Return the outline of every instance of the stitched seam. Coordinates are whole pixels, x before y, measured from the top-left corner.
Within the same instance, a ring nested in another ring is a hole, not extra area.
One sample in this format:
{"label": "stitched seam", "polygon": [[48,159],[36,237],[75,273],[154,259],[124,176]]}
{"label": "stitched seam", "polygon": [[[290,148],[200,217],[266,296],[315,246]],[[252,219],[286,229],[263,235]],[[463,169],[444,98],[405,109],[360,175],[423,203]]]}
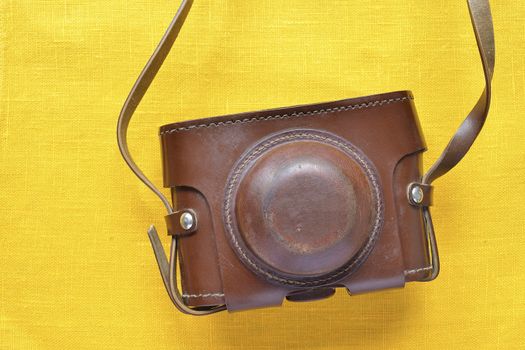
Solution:
{"label": "stitched seam", "polygon": [[[302,132],[279,137],[265,143],[257,148],[239,165],[229,183],[227,192],[225,205],[227,230],[232,240],[237,251],[244,257],[245,261],[257,271],[269,278],[277,281],[289,284],[304,286],[326,282],[334,279],[353,268],[359,261],[359,257],[366,256],[372,248],[375,242],[377,234],[382,224],[382,218],[383,204],[381,198],[381,193],[375,173],[371,169],[366,160],[352,148],[338,140],[306,132]],[[368,176],[371,180],[376,202],[376,216],[371,236],[374,237],[369,240],[355,261],[337,273],[326,278],[304,282],[291,280],[279,277],[269,273],[261,268],[245,254],[244,250],[240,246],[233,232],[231,209],[232,194],[237,181],[245,166],[261,153],[276,144],[296,138],[318,140],[337,145],[356,157],[361,165],[365,168]]]}
{"label": "stitched seam", "polygon": [[415,274],[420,272],[432,270],[432,266],[428,266],[428,267],[419,268],[415,269],[407,270],[404,271],[405,275]]}
{"label": "stitched seam", "polygon": [[183,294],[182,296],[185,298],[209,298],[207,297],[221,298],[225,296],[225,294],[223,293],[208,293],[204,294]]}
{"label": "stitched seam", "polygon": [[400,97],[398,98],[379,100],[363,103],[345,106],[302,112],[294,112],[269,116],[254,117],[242,119],[217,122],[212,122],[205,124],[192,125],[185,127],[180,127],[161,131],[159,135],[171,134],[169,133],[188,131],[194,129],[227,126],[238,124],[242,124],[262,121],[290,119],[291,118],[307,116],[315,116],[339,112],[369,108],[390,104],[412,99],[412,97]]}

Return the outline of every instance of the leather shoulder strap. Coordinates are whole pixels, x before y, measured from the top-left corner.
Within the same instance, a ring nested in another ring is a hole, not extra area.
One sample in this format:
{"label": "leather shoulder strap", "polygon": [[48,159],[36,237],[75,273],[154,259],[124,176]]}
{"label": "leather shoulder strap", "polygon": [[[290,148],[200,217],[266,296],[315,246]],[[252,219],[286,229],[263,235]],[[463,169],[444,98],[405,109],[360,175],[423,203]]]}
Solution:
{"label": "leather shoulder strap", "polygon": [[429,185],[436,179],[445,174],[455,166],[463,158],[470,148],[480,132],[488,115],[491,99],[491,84],[495,62],[495,47],[492,17],[488,0],[468,0],[469,9],[472,23],[474,30],[485,75],[485,87],[478,101],[466,118],[462,123],[441,155],[425,175],[422,180],[423,184]]}
{"label": "leather shoulder strap", "polygon": [[127,132],[130,121],[134,113],[169,53],[179,33],[192,5],[193,0],[184,0],[157,47],[139,76],[122,108],[118,121],[117,128],[117,135],[118,145],[123,158],[135,175],[160,198],[167,210],[168,214],[172,214],[173,210],[169,201],[162,193],[145,175],[134,161],[129,151],[127,140]]}

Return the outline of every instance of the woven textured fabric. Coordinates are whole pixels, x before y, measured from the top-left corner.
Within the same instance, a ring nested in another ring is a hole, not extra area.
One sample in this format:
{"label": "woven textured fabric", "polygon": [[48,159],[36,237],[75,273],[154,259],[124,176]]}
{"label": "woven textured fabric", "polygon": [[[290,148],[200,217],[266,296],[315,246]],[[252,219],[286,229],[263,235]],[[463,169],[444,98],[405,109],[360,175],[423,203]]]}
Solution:
{"label": "woven textured fabric", "polygon": [[[312,303],[285,303],[284,307],[197,318],[182,315],[173,308],[165,291],[145,231],[152,222],[164,233],[163,205],[130,173],[117,150],[115,130],[118,112],[136,78],[177,9],[177,0],[2,0],[0,10],[0,349],[113,349],[117,348],[194,349],[482,349],[524,349],[525,320],[525,156],[523,141],[525,137],[525,2],[492,0],[497,50],[493,105],[485,128],[466,159],[448,175],[436,181],[433,214],[442,261],[442,275],[433,283],[410,284],[404,289],[350,297],[342,290],[330,299]],[[156,183],[162,183],[158,127],[164,123],[259,109],[332,100],[403,89],[412,89],[429,150],[425,156],[425,170],[436,159],[483,89],[483,76],[465,1],[312,0],[196,1],[173,51],[137,113],[130,130],[130,146],[137,161]]]}

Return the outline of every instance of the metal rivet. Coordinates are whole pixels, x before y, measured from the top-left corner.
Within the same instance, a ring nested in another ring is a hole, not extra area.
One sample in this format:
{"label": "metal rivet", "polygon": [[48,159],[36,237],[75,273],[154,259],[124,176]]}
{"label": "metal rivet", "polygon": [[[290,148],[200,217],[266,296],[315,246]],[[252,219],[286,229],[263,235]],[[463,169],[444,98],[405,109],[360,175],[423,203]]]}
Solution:
{"label": "metal rivet", "polygon": [[418,204],[422,203],[424,197],[424,193],[422,188],[420,186],[416,185],[412,187],[411,192],[411,196],[414,203]]}
{"label": "metal rivet", "polygon": [[188,230],[192,228],[195,222],[195,219],[193,214],[189,212],[185,212],[181,214],[180,219],[180,224],[183,229],[187,231]]}

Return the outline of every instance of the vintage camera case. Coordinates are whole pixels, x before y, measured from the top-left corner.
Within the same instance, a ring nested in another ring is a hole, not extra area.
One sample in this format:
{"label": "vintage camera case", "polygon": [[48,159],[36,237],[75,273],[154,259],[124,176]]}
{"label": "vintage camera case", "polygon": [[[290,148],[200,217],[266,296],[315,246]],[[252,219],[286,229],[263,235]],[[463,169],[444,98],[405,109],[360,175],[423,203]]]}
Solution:
{"label": "vintage camera case", "polygon": [[[433,280],[439,272],[439,259],[429,210],[432,194],[432,181],[452,168],[466,153],[483,126],[490,103],[490,84],[494,63],[494,40],[489,6],[487,0],[469,0],[469,7],[486,77],[486,87],[478,102],[434,166],[424,176],[420,165],[425,147],[411,92],[402,91],[331,102],[275,109],[171,124],[160,128],[165,187],[171,188],[173,205],[144,175],[132,160],[127,147],[126,132],[132,115],[167,55],[188,13],[192,1],[184,1],[168,30],[134,87],[122,111],[118,125],[119,146],[125,160],[138,177],[159,196],[167,209],[166,221],[172,244],[169,261],[164,253],[155,229],[151,226],[149,234],[167,291],[174,304],[183,312],[200,315],[227,309],[231,311],[280,305],[285,298],[292,301],[314,300],[331,296],[337,287],[344,287],[351,294],[401,287],[407,282]],[[177,287],[177,257],[180,261],[182,294]]]}
{"label": "vintage camera case", "polygon": [[406,280],[426,279],[431,271],[420,208],[409,204],[406,191],[409,185],[420,180],[421,152],[425,150],[410,92],[398,92],[355,99],[174,124],[162,127],[160,132],[163,152],[164,185],[172,189],[178,208],[192,208],[198,219],[198,230],[179,239],[182,285],[186,302],[192,306],[207,306],[226,302],[230,309],[249,308],[281,304],[287,295],[321,287],[344,286],[353,294],[383,288],[402,287]]}

